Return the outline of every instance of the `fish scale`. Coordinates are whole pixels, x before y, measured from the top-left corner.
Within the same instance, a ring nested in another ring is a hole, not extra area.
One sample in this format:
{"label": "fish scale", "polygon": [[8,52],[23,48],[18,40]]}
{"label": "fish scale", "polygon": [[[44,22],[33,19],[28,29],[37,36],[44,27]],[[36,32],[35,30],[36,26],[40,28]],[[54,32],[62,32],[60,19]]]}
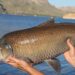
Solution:
{"label": "fish scale", "polygon": [[[69,24],[65,23],[67,24],[59,23],[60,24],[50,23],[53,25],[46,25],[48,26],[44,25],[46,26],[35,27],[27,29],[17,31],[11,32],[3,36],[2,38],[4,41],[5,42],[9,43],[11,46],[13,50],[13,55],[14,53],[15,57],[21,57],[23,59],[27,59],[27,58],[33,62],[34,64],[42,62],[47,59],[55,58],[57,56],[61,54],[67,50],[68,50],[68,48],[66,44],[66,42],[67,38],[71,38],[74,42],[75,38],[75,24]],[[8,55],[7,53],[6,55]]]}

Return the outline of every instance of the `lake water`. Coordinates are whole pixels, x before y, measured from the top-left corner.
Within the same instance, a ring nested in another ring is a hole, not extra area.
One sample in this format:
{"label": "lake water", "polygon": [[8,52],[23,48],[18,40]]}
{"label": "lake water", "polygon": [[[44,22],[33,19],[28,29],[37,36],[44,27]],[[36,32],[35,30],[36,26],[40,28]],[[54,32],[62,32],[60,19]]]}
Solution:
{"label": "lake water", "polygon": [[[17,30],[24,29],[39,25],[40,24],[50,19],[50,17],[46,16],[21,16],[7,15],[0,15],[0,37],[1,37],[5,34],[9,32]],[[0,66],[0,75],[26,75],[28,74],[24,72],[19,70],[20,69],[17,69],[7,64],[1,63]],[[67,62],[63,56],[64,55],[62,55],[57,58],[60,60],[61,66],[61,75],[75,75],[75,68],[74,68]],[[53,69],[44,62],[44,63],[34,66],[36,68],[42,72],[46,74],[44,75],[56,75],[56,74]],[[75,20],[71,20],[70,18],[70,20],[66,19],[58,18],[59,17],[55,18],[55,22],[57,23],[64,22],[68,22],[71,23],[69,22],[75,23]]]}

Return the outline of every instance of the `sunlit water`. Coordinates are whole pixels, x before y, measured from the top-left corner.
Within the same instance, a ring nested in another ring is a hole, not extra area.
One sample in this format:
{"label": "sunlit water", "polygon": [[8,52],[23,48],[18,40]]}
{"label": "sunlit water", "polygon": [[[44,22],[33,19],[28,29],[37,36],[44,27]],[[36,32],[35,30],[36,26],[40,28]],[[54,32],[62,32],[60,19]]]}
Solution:
{"label": "sunlit water", "polygon": [[[46,16],[48,17],[42,16],[20,16],[6,15],[0,15],[0,37],[1,37],[5,34],[9,32],[17,30],[24,29],[39,25],[39,24],[44,22],[50,19],[50,17]],[[5,64],[1,63],[0,66],[0,75],[26,75],[28,74],[20,70],[10,66],[10,65]],[[62,66],[61,70],[61,74],[59,75],[75,75],[75,68],[74,68],[69,64],[67,62],[64,58],[63,55],[59,56],[58,59],[60,60],[61,68]],[[34,66],[35,67],[39,70],[41,71],[46,75],[56,75],[56,74],[52,68],[44,62],[44,63]],[[59,23],[62,22],[70,22],[75,23],[75,20],[69,20],[58,18],[57,19],[56,17],[55,22]]]}

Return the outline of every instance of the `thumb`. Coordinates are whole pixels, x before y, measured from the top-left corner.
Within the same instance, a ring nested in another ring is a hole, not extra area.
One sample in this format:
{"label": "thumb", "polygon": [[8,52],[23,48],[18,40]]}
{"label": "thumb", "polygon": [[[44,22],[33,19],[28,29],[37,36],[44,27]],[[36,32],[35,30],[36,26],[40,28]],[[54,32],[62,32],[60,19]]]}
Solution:
{"label": "thumb", "polygon": [[70,39],[68,39],[67,42],[68,48],[69,46],[70,51],[69,51],[72,56],[75,56],[75,49]]}

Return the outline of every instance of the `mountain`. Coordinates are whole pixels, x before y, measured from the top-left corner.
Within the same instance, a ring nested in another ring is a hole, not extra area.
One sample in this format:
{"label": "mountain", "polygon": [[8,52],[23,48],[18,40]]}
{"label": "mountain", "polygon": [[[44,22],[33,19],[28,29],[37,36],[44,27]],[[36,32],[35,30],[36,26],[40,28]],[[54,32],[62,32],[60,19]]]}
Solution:
{"label": "mountain", "polygon": [[75,13],[75,6],[73,7],[67,6],[69,7],[61,7],[60,9],[65,12],[70,13]]}
{"label": "mountain", "polygon": [[4,12],[10,14],[24,15],[40,15],[53,16],[61,16],[65,13],[61,11],[63,10],[58,9],[54,6],[53,6],[47,2],[49,1],[47,0],[0,0],[0,10],[3,10],[2,13]]}

